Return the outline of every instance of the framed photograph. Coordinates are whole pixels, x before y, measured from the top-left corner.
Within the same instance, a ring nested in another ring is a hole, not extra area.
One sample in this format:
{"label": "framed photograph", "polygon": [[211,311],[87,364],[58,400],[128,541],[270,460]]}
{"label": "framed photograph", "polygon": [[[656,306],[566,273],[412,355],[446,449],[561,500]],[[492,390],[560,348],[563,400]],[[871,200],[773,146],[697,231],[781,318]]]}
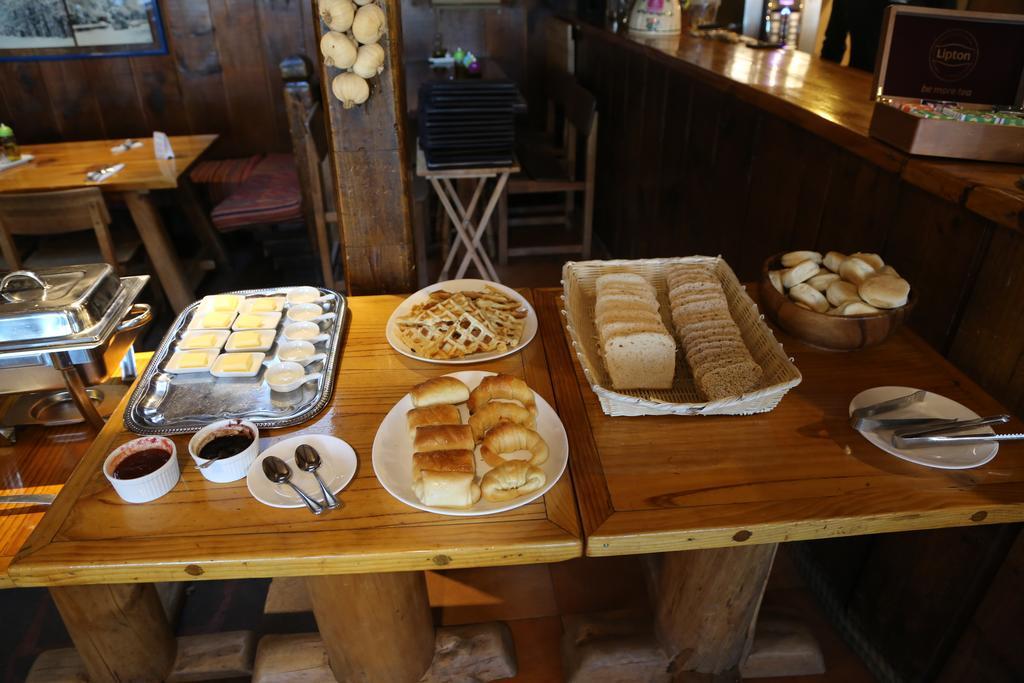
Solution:
{"label": "framed photograph", "polygon": [[18,61],[167,54],[167,46],[157,0],[0,0],[0,61]]}

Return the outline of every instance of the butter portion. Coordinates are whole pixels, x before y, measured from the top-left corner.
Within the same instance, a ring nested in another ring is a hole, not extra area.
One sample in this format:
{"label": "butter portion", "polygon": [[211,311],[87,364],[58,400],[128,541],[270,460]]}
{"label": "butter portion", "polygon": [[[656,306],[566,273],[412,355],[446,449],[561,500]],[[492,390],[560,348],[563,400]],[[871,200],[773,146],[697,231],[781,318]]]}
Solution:
{"label": "butter portion", "polygon": [[178,355],[177,366],[182,369],[194,369],[206,367],[208,364],[208,354],[201,352],[186,352]]}
{"label": "butter portion", "polygon": [[222,372],[237,373],[246,373],[251,371],[253,358],[248,354],[232,354],[228,353],[221,356],[218,361],[218,371]]}
{"label": "butter portion", "polygon": [[260,347],[263,345],[262,335],[258,332],[254,331],[235,332],[232,338],[231,343],[232,348],[245,349],[252,349]]}

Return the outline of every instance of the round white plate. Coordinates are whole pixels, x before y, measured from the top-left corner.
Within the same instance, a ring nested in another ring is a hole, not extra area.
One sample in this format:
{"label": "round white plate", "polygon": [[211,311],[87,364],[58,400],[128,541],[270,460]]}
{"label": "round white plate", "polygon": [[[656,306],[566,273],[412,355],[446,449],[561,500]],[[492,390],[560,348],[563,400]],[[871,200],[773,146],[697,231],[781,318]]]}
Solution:
{"label": "round white plate", "polygon": [[295,449],[302,444],[310,444],[321,456],[322,464],[318,472],[332,493],[338,493],[353,479],[357,465],[356,454],[352,447],[343,440],[324,435],[310,435],[290,438],[272,445],[261,453],[249,468],[246,479],[249,491],[257,500],[271,507],[286,508],[300,508],[306,506],[290,487],[285,484],[276,484],[268,480],[263,473],[262,462],[268,456],[277,456],[292,469],[292,481],[318,502],[322,502],[323,497],[319,485],[313,475],[299,469],[295,463]]}
{"label": "round white plate", "polygon": [[[948,469],[965,469],[981,466],[992,460],[998,452],[998,443],[951,446],[922,447],[910,449],[898,449],[892,445],[892,430],[860,431],[867,440],[882,450],[907,461],[933,468]],[[889,412],[876,417],[883,419],[934,417],[934,418],[977,419],[979,415],[957,402],[940,395],[928,392],[923,401],[899,410]],[[858,408],[907,395],[919,390],[914,388],[893,386],[885,386],[865,390],[854,397],[849,406],[850,415]],[[995,433],[988,427],[979,429],[976,433]]]}
{"label": "round white plate", "polygon": [[[386,415],[376,434],[372,449],[372,464],[378,480],[390,494],[407,505],[421,510],[449,516],[479,516],[499,513],[526,505],[544,495],[563,474],[568,460],[568,444],[566,432],[558,416],[549,404],[535,392],[537,411],[537,431],[549,445],[549,459],[539,467],[545,472],[547,482],[542,489],[511,501],[493,502],[482,499],[469,509],[458,509],[426,506],[416,497],[412,487],[412,445],[408,432],[406,413],[413,407],[410,394],[406,394]],[[496,373],[479,371],[464,371],[449,374],[465,383],[472,391],[484,377]],[[476,454],[478,480],[491,468],[480,458],[478,446]],[[468,418],[468,409],[463,403],[458,408],[465,423]]]}
{"label": "round white plate", "polygon": [[[461,279],[440,282],[422,289],[406,298],[393,312],[386,325],[386,337],[390,345],[401,354],[414,359],[432,363],[445,364],[463,364],[476,363],[499,358],[521,351],[532,341],[538,329],[538,321],[536,313],[530,303],[515,290],[495,282],[476,279]],[[402,341],[397,332],[397,318],[407,315],[414,305],[424,302],[432,292],[443,289],[450,292],[469,291],[482,291],[485,286],[491,286],[518,302],[526,309],[527,314],[521,339],[517,346],[505,352],[478,353],[456,359],[431,359],[417,355]]]}

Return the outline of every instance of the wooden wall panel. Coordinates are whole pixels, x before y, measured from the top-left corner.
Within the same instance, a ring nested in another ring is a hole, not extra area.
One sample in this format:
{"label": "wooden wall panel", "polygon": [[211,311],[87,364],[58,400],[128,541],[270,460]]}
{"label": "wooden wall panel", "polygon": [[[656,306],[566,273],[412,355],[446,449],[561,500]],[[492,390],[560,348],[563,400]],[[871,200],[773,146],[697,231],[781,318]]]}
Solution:
{"label": "wooden wall panel", "polygon": [[234,156],[290,149],[278,64],[286,55],[301,52],[316,60],[311,0],[160,0],[169,47],[169,55],[0,64],[0,98],[6,110],[3,114],[24,144],[103,137],[117,138],[147,135],[157,129],[171,134],[219,132],[222,137],[213,151],[214,156]]}

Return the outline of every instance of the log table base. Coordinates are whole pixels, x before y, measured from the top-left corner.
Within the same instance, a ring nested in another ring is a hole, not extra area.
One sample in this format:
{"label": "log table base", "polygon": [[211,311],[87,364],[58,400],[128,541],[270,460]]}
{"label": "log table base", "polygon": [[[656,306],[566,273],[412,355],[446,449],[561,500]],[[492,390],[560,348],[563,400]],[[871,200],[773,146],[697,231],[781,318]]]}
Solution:
{"label": "log table base", "polygon": [[562,647],[567,682],[611,683],[625,680],[664,683],[671,681],[723,680],[823,673],[824,667],[820,649],[808,630],[797,624],[766,615],[759,620],[760,606],[778,544],[674,552],[648,556],[646,562],[653,617],[638,613],[615,613],[566,618]]}

